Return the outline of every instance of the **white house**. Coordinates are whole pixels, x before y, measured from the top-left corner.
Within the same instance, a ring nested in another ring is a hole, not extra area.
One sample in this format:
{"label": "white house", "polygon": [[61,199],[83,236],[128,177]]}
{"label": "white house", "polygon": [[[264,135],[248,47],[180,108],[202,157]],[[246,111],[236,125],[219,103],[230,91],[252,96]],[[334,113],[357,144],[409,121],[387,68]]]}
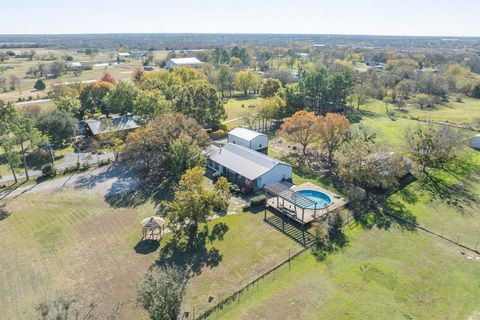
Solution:
{"label": "white house", "polygon": [[207,166],[213,170],[227,177],[232,181],[242,186],[254,188],[261,188],[268,184],[292,179],[292,167],[288,164],[243,146],[231,143],[227,143],[221,148],[212,145],[207,155]]}
{"label": "white house", "polygon": [[166,66],[167,69],[171,69],[177,67],[185,66],[196,67],[200,67],[202,64],[202,62],[196,58],[194,57],[190,57],[192,58],[173,58],[167,61]]}
{"label": "white house", "polygon": [[228,133],[227,140],[228,143],[236,144],[241,145],[250,149],[267,154],[268,154],[268,136],[262,133],[257,132],[246,128],[235,128]]}

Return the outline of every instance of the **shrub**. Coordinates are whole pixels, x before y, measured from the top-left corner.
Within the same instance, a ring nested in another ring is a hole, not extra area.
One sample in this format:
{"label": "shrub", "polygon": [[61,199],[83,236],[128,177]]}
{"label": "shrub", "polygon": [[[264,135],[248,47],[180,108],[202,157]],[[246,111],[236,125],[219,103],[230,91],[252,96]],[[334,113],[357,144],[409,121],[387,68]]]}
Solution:
{"label": "shrub", "polygon": [[225,137],[226,137],[226,132],[224,130],[220,129],[215,131],[214,131],[209,134],[210,138],[210,139],[215,140],[221,139]]}
{"label": "shrub", "polygon": [[52,177],[56,175],[56,168],[50,163],[46,163],[42,168],[42,175],[45,177]]}
{"label": "shrub", "polygon": [[220,178],[221,177],[221,173],[219,172],[214,172],[212,175],[212,177],[213,181],[217,181],[219,177]]}
{"label": "shrub", "polygon": [[258,195],[260,196],[253,197],[250,202],[250,206],[253,207],[257,207],[262,205],[265,204],[266,199],[265,196],[266,195]]}
{"label": "shrub", "polygon": [[463,102],[463,96],[461,94],[457,94],[455,97],[455,101],[460,103]]}
{"label": "shrub", "polygon": [[40,91],[41,90],[45,90],[46,86],[44,82],[40,79],[35,82],[34,87],[35,89]]}

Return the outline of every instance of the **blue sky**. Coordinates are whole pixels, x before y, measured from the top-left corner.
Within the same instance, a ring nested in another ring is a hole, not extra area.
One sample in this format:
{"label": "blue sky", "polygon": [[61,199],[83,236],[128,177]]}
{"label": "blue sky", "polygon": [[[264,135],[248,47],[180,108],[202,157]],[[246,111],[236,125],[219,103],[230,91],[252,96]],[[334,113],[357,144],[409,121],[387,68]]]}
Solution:
{"label": "blue sky", "polygon": [[466,36],[480,36],[480,0],[328,0],[169,0],[19,0],[1,0],[0,13],[0,34],[41,33],[156,33],[194,32],[199,33],[295,33],[340,34],[411,35]]}

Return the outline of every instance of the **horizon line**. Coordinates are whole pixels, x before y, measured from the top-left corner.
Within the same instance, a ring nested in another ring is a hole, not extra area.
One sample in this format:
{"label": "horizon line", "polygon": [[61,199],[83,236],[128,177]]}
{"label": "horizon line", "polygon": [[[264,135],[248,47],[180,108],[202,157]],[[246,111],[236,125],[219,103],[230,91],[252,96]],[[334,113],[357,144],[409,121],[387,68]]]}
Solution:
{"label": "horizon line", "polygon": [[423,37],[438,38],[480,38],[480,35],[429,35],[426,34],[422,35],[410,35],[404,34],[400,35],[386,34],[365,34],[343,33],[291,33],[269,32],[265,33],[243,32],[97,32],[95,33],[0,33],[0,37],[3,36],[57,36],[80,35],[119,35],[123,34],[142,35],[162,35],[160,34],[169,35],[291,35],[314,36],[362,36],[385,37],[410,37],[419,38]]}

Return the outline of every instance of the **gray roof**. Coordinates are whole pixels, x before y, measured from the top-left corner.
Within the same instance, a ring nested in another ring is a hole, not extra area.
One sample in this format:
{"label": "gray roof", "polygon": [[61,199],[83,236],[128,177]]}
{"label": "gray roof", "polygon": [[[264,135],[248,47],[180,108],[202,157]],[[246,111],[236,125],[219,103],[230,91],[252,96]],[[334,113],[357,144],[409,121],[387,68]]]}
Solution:
{"label": "gray roof", "polygon": [[228,133],[230,134],[245,140],[247,141],[251,141],[258,137],[259,136],[266,136],[265,134],[261,133],[245,128],[236,128],[232,130]]}
{"label": "gray roof", "polygon": [[280,164],[291,166],[286,163],[245,147],[236,144],[228,143],[223,148],[213,147],[211,146],[208,154],[208,158],[250,180],[255,180],[275,167]]}
{"label": "gray roof", "polygon": [[112,132],[128,130],[135,129],[139,127],[133,116],[122,116],[122,117],[111,119],[93,119],[85,120],[84,122],[90,129],[94,135],[99,135],[97,134]]}

